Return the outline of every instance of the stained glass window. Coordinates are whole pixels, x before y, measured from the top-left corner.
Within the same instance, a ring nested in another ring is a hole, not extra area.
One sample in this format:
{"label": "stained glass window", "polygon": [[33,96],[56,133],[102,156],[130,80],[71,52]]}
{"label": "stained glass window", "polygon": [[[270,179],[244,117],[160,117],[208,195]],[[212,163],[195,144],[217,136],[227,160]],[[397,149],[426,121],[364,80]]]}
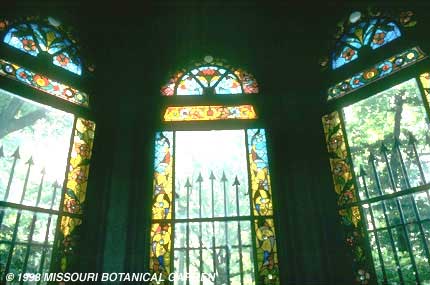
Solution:
{"label": "stained glass window", "polygon": [[[161,274],[167,281],[170,275],[182,276],[189,274],[189,282],[177,279],[172,284],[280,284],[275,227],[273,213],[272,195],[265,129],[257,128],[212,129],[211,121],[221,121],[233,120],[250,123],[259,119],[252,105],[245,104],[233,106],[210,105],[166,106],[163,121],[169,123],[169,130],[157,132],[155,138],[154,180],[153,185],[150,266],[151,272]],[[211,94],[243,94],[253,85],[253,92],[258,91],[256,82],[249,74],[239,69],[232,73],[225,65],[194,66],[189,72],[178,73],[167,86],[162,89],[162,95],[206,95],[205,88],[212,88]],[[175,130],[175,123],[193,121],[203,126],[197,130],[190,127],[186,130]]]}
{"label": "stained glass window", "polygon": [[[430,119],[428,90],[429,84],[428,73],[422,73],[418,63],[424,62],[424,67],[429,65],[428,55],[417,46],[406,50],[397,51],[394,55],[387,55],[387,60],[375,63],[369,62],[370,67],[359,73],[346,75],[346,80],[332,84],[328,91],[328,102],[331,112],[322,118],[333,181],[342,224],[345,230],[345,241],[351,252],[357,282],[361,284],[426,284],[430,282],[430,192],[429,125]],[[401,36],[400,31],[393,21],[385,21],[381,28],[381,20],[363,17],[359,12],[351,13],[350,20],[355,23],[352,31],[358,40],[352,40],[348,43],[354,48],[361,48],[360,43],[375,49]],[[399,22],[404,28],[416,26],[412,11],[402,11],[399,17]],[[395,72],[396,76],[387,81]],[[347,101],[339,99],[347,96]],[[366,31],[371,30],[371,35]]]}
{"label": "stained glass window", "polygon": [[237,106],[193,106],[171,107],[166,108],[164,116],[164,121],[202,121],[213,120],[244,119],[256,119],[257,116],[252,105],[241,105]]}
{"label": "stained glass window", "polygon": [[165,96],[182,95],[217,95],[240,94],[253,94],[258,93],[258,86],[256,81],[252,75],[242,69],[233,67],[220,60],[215,60],[211,58],[201,62],[194,63],[192,68],[181,70],[175,73],[161,89],[161,93]]}
{"label": "stained glass window", "polygon": [[341,27],[346,31],[339,38],[336,44],[336,47],[332,54],[332,69],[336,69],[359,58],[360,51],[364,46],[369,47],[374,50],[402,36],[398,25],[395,22],[385,18],[365,17],[359,13],[354,17],[349,19],[348,23]]}
{"label": "stained glass window", "polygon": [[[95,124],[89,117],[77,114],[88,114],[88,95],[74,87],[62,83],[35,72],[28,68],[11,62],[5,59],[0,59],[0,75],[6,78],[0,90],[0,256],[0,283],[5,283],[7,273],[19,274],[28,273],[69,272],[76,264],[76,247],[80,237],[80,229],[85,209],[85,201],[90,162],[94,138]],[[23,24],[0,26],[8,28],[3,36],[3,43],[38,58],[41,53],[51,54],[54,62],[64,54],[70,58],[69,65],[60,65],[75,73],[81,68],[73,42],[68,39],[55,26],[59,23],[52,19],[44,21],[27,22]],[[46,104],[42,104],[44,96],[51,96],[56,103],[55,108]],[[66,102],[75,103],[72,112]],[[10,284],[17,284],[20,282],[15,278]],[[41,67],[49,64],[41,60]],[[23,83],[17,88],[16,82]],[[0,23],[11,23],[5,20]],[[46,284],[45,280],[38,284]]]}
{"label": "stained glass window", "polygon": [[336,84],[328,90],[328,100],[336,99],[352,92],[377,80],[392,74],[417,62],[428,57],[418,46],[401,53],[391,57],[388,59],[378,63],[362,72],[360,72]]}
{"label": "stained glass window", "polygon": [[80,57],[78,55],[78,51],[73,39],[63,31],[61,29],[61,23],[50,17],[42,21],[28,21],[24,23],[19,23],[15,25],[11,25],[5,34],[3,42],[25,53],[36,57],[42,54],[49,55],[53,64],[81,76],[82,70],[82,65]]}

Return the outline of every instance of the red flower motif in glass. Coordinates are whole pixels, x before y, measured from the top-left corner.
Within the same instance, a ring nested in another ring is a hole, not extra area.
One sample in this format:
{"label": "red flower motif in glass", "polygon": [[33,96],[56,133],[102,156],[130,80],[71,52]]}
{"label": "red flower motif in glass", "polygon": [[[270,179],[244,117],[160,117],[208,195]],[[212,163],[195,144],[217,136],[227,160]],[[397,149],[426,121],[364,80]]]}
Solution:
{"label": "red flower motif in glass", "polygon": [[355,50],[354,50],[350,48],[346,49],[342,54],[342,57],[346,59],[346,60],[350,60],[355,54],[356,53]]}
{"label": "red flower motif in glass", "polygon": [[56,60],[59,62],[61,66],[66,66],[70,61],[70,59],[66,56],[62,54],[61,54],[57,56],[56,55]]}
{"label": "red flower motif in glass", "polygon": [[385,32],[378,32],[380,33],[376,33],[373,38],[373,43],[380,45],[381,45],[385,42],[385,38],[386,34]]}
{"label": "red flower motif in glass", "polygon": [[32,40],[27,39],[23,39],[22,42],[23,48],[28,51],[32,51],[36,50],[36,45],[34,41]]}
{"label": "red flower motif in glass", "polygon": [[33,78],[34,82],[39,86],[41,87],[45,87],[49,85],[50,84],[49,79],[43,76],[36,74]]}

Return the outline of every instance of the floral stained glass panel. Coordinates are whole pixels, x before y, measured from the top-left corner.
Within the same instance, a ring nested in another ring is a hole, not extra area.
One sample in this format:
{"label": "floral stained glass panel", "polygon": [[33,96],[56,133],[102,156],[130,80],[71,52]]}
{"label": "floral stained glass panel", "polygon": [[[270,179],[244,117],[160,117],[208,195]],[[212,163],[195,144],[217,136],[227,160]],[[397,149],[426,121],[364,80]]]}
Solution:
{"label": "floral stained glass panel", "polygon": [[58,245],[58,256],[54,258],[58,258],[55,263],[60,264],[60,268],[62,272],[70,272],[72,268],[71,267],[76,265],[78,261],[79,256],[77,256],[76,247],[79,242],[81,236],[80,227],[82,220],[78,218],[74,218],[69,216],[62,216],[60,223],[60,232],[57,247]]}
{"label": "floral stained glass panel", "polygon": [[336,69],[359,58],[360,49],[364,46],[369,46],[373,49],[376,49],[402,36],[399,27],[394,22],[390,22],[386,19],[382,18],[378,19],[372,18],[367,21],[361,21],[351,27],[347,30],[336,44],[335,50],[332,54],[332,69]]}
{"label": "floral stained glass panel", "polygon": [[53,56],[53,63],[58,66],[70,71],[81,76],[82,70],[82,66],[80,58],[76,54],[76,48],[71,40],[67,39],[57,28],[51,25],[32,23],[25,23],[11,27],[3,38],[3,42],[28,54],[33,56],[37,56],[42,52]]}
{"label": "floral stained glass panel", "polygon": [[[82,66],[80,58],[76,57],[73,59],[68,52],[63,52],[59,54],[54,56],[53,57],[53,64],[71,71],[77,74],[81,74],[82,72]],[[74,48],[70,49],[73,50],[73,49]]]}
{"label": "floral stained glass panel", "polygon": [[384,61],[378,63],[372,67],[354,75],[351,77],[336,84],[328,89],[328,96],[327,101],[328,101],[342,97],[352,92],[377,80],[385,77],[426,58],[428,56],[423,53],[419,47],[415,47],[391,57]]}
{"label": "floral stained glass panel", "polygon": [[348,208],[348,204],[358,201],[356,194],[353,178],[352,168],[348,158],[348,152],[346,145],[345,135],[341,126],[341,119],[339,113],[336,111],[323,117],[322,120],[328,150],[333,181],[335,191],[338,197],[339,213],[341,220],[345,230],[345,241],[349,248],[354,258],[356,268],[353,269],[357,272],[358,279],[362,275],[368,276],[369,268],[370,265],[368,261],[370,257],[365,254],[366,245],[364,227],[359,208],[356,206]]}
{"label": "floral stained glass panel", "polygon": [[16,80],[25,84],[31,87],[51,95],[62,99],[77,105],[80,105],[84,107],[89,107],[89,99],[87,94],[83,92],[71,87],[48,78],[40,74],[34,72],[30,70],[2,59],[0,59],[0,75]]}
{"label": "floral stained glass panel", "polygon": [[395,23],[391,22],[385,25],[379,26],[374,33],[372,41],[370,45],[372,49],[376,49],[388,43],[401,36],[401,33],[398,27]]}
{"label": "floral stained glass panel", "polygon": [[3,41],[7,44],[33,56],[37,56],[39,54],[39,50],[36,45],[31,29],[29,28],[27,24],[22,24],[15,27],[11,28],[5,36]]}
{"label": "floral stained glass panel", "polygon": [[424,90],[424,94],[427,102],[427,106],[430,106],[430,73],[427,72],[420,75],[420,81],[422,85]]}
{"label": "floral stained glass panel", "polygon": [[167,107],[166,111],[164,115],[164,121],[197,121],[220,120],[243,119],[256,119],[257,116],[252,105],[240,105],[238,106],[191,106],[171,107]]}
{"label": "floral stained glass panel", "polygon": [[257,82],[251,74],[241,69],[232,69],[228,66],[223,66],[220,62],[220,66],[216,65],[203,65],[186,72],[185,70],[178,72],[160,89],[163,96],[184,95],[209,95],[248,94],[255,94],[259,92]]}
{"label": "floral stained glass panel", "polygon": [[154,189],[153,195],[152,218],[155,220],[170,219],[172,214],[172,189],[173,167],[174,154],[173,151],[173,132],[156,132],[155,147],[155,152],[154,169],[155,169],[153,185]]}
{"label": "floral stained glass panel", "polygon": [[277,250],[275,231],[273,219],[263,219],[261,220],[256,220],[255,223],[256,235],[257,255],[258,273],[260,284],[271,284],[280,285],[279,272]]}
{"label": "floral stained glass panel", "polygon": [[265,131],[264,129],[248,129],[247,131],[249,154],[248,152],[249,160],[249,169],[251,180],[251,189],[254,215],[259,216],[269,216],[273,215],[271,186],[267,150]]}
{"label": "floral stained glass panel", "polygon": [[70,153],[69,169],[67,183],[67,187],[64,199],[64,211],[69,213],[78,214],[82,214],[82,208],[84,205],[86,193],[89,170],[89,165],[91,157],[95,128],[95,122],[81,118],[77,118],[76,123],[71,154]]}
{"label": "floral stained glass panel", "polygon": [[[170,223],[166,222],[160,223],[153,223],[151,229],[151,238],[150,267],[150,271],[157,274],[157,276],[162,276],[164,280],[168,280],[168,277],[171,271],[170,268],[172,233],[172,227]],[[160,284],[167,284],[163,280]]]}

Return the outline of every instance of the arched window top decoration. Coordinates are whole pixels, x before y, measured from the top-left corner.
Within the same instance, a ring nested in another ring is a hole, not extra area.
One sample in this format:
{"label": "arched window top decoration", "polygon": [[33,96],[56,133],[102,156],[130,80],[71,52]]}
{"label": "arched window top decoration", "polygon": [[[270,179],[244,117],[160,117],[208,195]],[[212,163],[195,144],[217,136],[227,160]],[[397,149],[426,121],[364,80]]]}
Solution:
{"label": "arched window top decoration", "polygon": [[361,19],[362,15],[361,12],[356,11],[351,14],[348,20],[348,25],[344,28],[346,29],[337,42],[332,55],[332,69],[336,69],[358,58],[360,54],[360,50],[364,47],[369,47],[374,50],[400,37],[401,33],[399,26],[392,20],[385,18],[379,18]]}
{"label": "arched window top decoration", "polygon": [[253,76],[253,75],[239,68],[235,68],[220,60],[214,60],[212,56],[206,56],[202,62],[197,62],[190,68],[181,70],[175,73],[168,82],[161,89],[161,93],[163,96],[186,95],[218,95],[241,94],[255,94],[259,92],[257,82]]}
{"label": "arched window top decoration", "polygon": [[320,66],[324,69],[330,66],[333,71],[345,65],[358,59],[362,55],[363,49],[367,49],[373,51],[393,41],[402,37],[404,30],[416,26],[415,14],[410,10],[382,11],[373,8],[369,8],[364,11],[355,11],[348,15],[348,17],[338,23],[330,48],[329,56],[323,56],[319,62]]}
{"label": "arched window top decoration", "polygon": [[0,21],[0,31],[5,30],[3,38],[3,42],[19,50],[35,57],[47,57],[54,65],[58,66],[78,75],[82,75],[82,64],[81,59],[78,54],[78,47],[75,40],[71,34],[62,27],[61,23],[52,17],[49,17],[45,19],[29,18],[25,21],[10,23],[7,21]]}

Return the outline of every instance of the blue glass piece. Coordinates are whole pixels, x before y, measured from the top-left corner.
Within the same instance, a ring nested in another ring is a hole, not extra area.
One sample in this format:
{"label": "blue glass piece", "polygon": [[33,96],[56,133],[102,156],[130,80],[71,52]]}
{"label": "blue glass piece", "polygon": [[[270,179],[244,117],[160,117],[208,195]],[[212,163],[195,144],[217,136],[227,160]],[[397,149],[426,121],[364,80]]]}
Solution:
{"label": "blue glass piece", "polygon": [[368,27],[367,27],[363,37],[363,45],[369,45],[369,43],[376,28],[377,19],[373,19],[369,21]]}
{"label": "blue glass piece", "polygon": [[332,70],[336,69],[358,58],[358,50],[365,46],[369,46],[374,50],[400,37],[401,37],[401,32],[398,26],[393,22],[386,23],[385,19],[372,18],[370,20],[356,24],[336,43],[336,52],[332,52]]}
{"label": "blue glass piece", "polygon": [[201,95],[203,94],[203,90],[202,86],[190,75],[188,74],[183,76],[177,87],[177,95]]}
{"label": "blue glass piece", "polygon": [[29,54],[33,56],[37,56],[40,50],[38,50],[30,29],[24,24],[20,25],[10,29],[5,36],[3,40],[5,43],[24,52]]}
{"label": "blue glass piece", "polygon": [[342,51],[336,58],[335,54],[333,54],[332,67],[334,69],[338,68],[343,65],[352,61],[358,58],[358,51],[351,48],[347,46],[345,46],[342,50]]}
{"label": "blue glass piece", "polygon": [[160,172],[158,173],[163,173],[168,165],[165,160],[166,160],[166,153],[171,151],[173,148],[173,132],[171,131],[166,131],[162,132],[157,132],[156,134],[155,145],[155,152],[154,167],[155,171]]}
{"label": "blue glass piece", "polygon": [[236,76],[231,73],[229,73],[216,85],[215,90],[216,94],[241,94],[242,92],[242,88],[240,83]]}
{"label": "blue glass piece", "polygon": [[342,40],[344,41],[344,42],[348,44],[357,49],[360,49],[362,47],[362,43],[355,37],[347,36],[343,36],[346,38]]}
{"label": "blue glass piece", "polygon": [[73,60],[67,51],[62,53],[57,55],[53,57],[53,63],[58,66],[68,70],[76,74],[81,75],[82,73],[82,66],[80,58],[76,58]]}
{"label": "blue glass piece", "polygon": [[16,73],[16,78],[21,81],[30,86],[34,84],[33,81],[33,74],[29,71],[24,68],[19,68],[18,70],[17,68],[15,75]]}
{"label": "blue glass piece", "polygon": [[364,85],[366,83],[362,81],[362,75],[361,73],[357,75],[355,75],[355,76],[351,78],[350,83],[351,87],[353,88],[357,88]]}
{"label": "blue glass piece", "polygon": [[46,26],[41,27],[36,24],[31,24],[33,31],[36,36],[41,50],[46,51],[51,54],[56,53],[70,46],[71,46],[71,42],[67,40],[63,39],[62,35],[52,27]]}
{"label": "blue glass piece", "polygon": [[372,49],[376,49],[402,36],[400,30],[396,24],[392,22],[389,23],[385,25],[389,26],[387,28],[383,28],[381,27],[376,30],[372,41],[370,45]]}
{"label": "blue glass piece", "polygon": [[247,129],[248,143],[249,150],[255,152],[253,161],[256,163],[258,168],[260,169],[267,168],[268,166],[268,161],[266,141],[265,129]]}
{"label": "blue glass piece", "polygon": [[393,65],[391,61],[386,60],[380,64],[379,64],[377,68],[380,73],[379,72],[379,77],[382,77],[391,73],[393,69]]}

